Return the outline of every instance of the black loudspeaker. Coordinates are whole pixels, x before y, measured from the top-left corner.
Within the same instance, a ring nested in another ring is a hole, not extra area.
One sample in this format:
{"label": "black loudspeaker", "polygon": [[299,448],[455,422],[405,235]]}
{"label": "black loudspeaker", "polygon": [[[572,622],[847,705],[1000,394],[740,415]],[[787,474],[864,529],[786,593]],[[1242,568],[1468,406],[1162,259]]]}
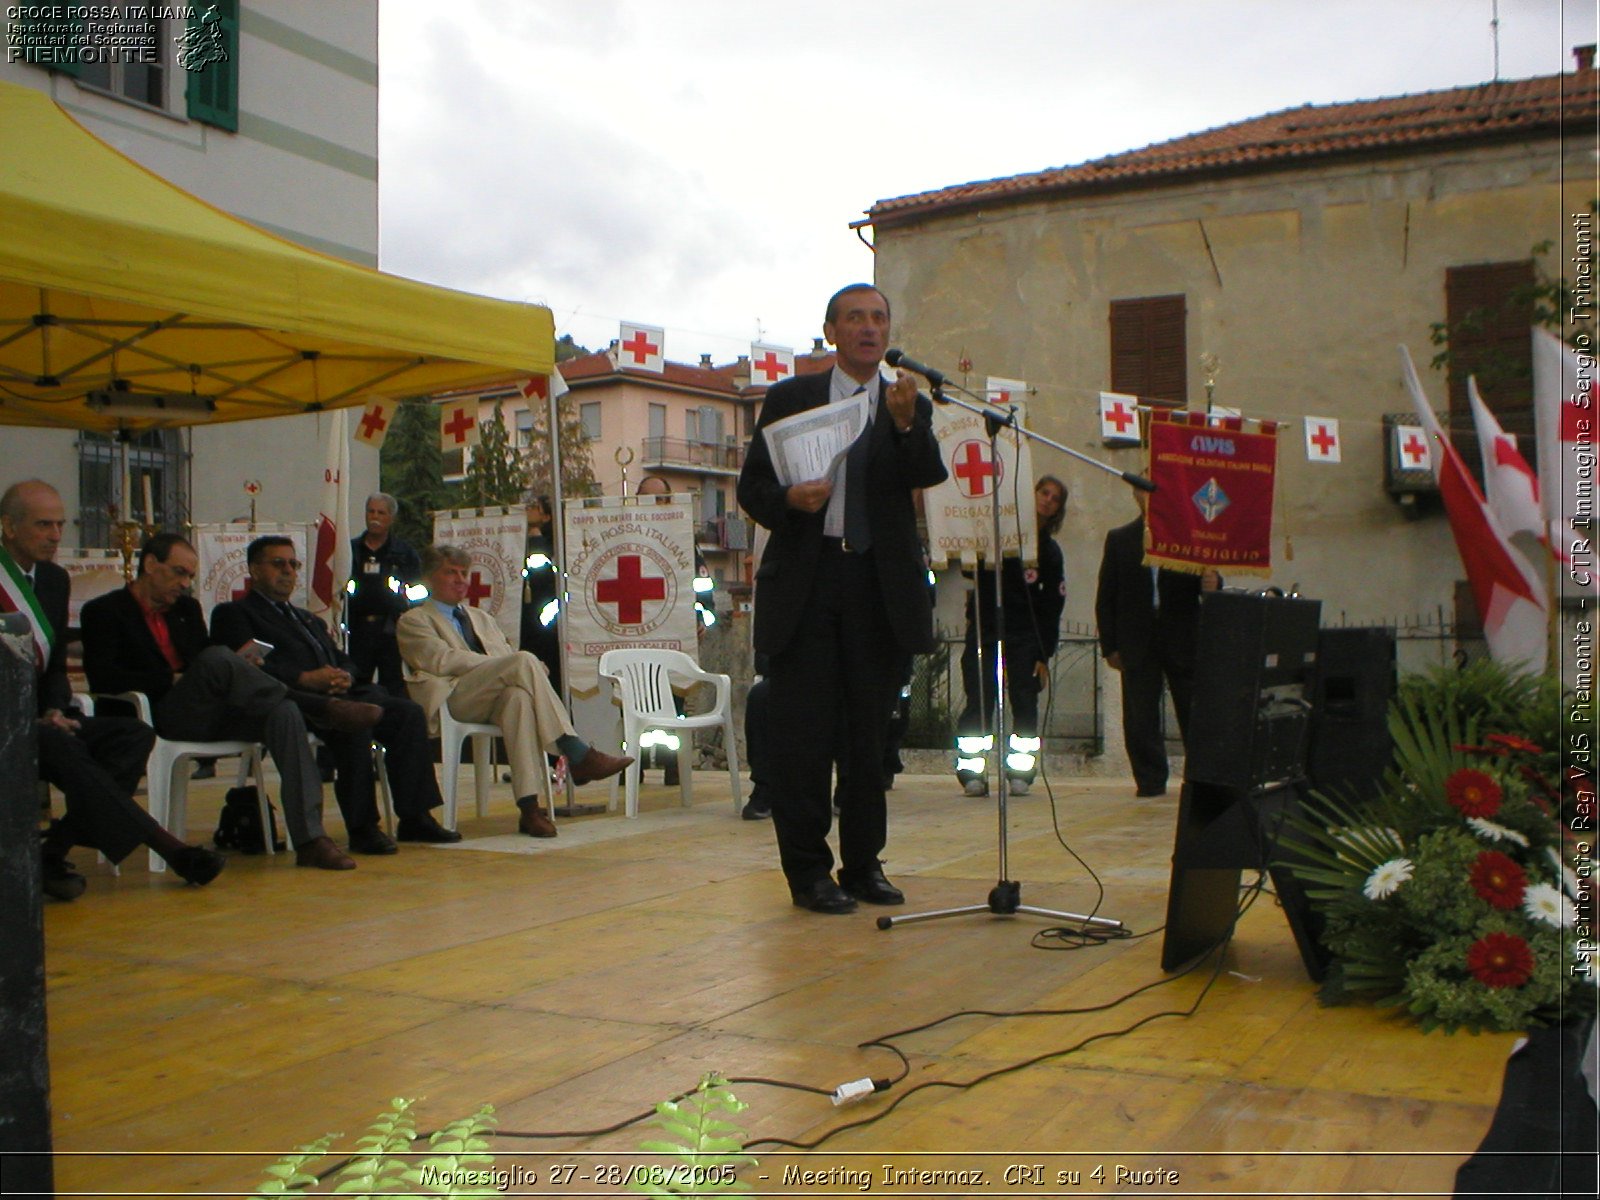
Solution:
{"label": "black loudspeaker", "polygon": [[1229,592],[1204,593],[1197,627],[1193,695],[1185,745],[1185,781],[1246,791],[1304,776],[1308,726],[1318,651],[1320,601]]}
{"label": "black loudspeaker", "polygon": [[1313,692],[1307,755],[1307,776],[1312,790],[1366,800],[1376,794],[1393,754],[1386,716],[1396,690],[1396,641],[1393,629],[1378,627],[1324,628],[1319,641],[1319,667]]}

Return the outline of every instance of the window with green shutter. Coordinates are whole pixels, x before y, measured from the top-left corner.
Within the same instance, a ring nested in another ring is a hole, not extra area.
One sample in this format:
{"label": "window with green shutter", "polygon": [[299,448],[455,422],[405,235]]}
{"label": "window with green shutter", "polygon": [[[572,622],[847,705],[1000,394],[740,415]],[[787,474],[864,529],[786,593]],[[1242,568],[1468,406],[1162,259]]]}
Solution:
{"label": "window with green shutter", "polygon": [[187,72],[186,98],[187,114],[191,119],[231,131],[238,129],[238,79],[239,23],[238,0],[214,0],[190,19],[178,56],[179,66]]}

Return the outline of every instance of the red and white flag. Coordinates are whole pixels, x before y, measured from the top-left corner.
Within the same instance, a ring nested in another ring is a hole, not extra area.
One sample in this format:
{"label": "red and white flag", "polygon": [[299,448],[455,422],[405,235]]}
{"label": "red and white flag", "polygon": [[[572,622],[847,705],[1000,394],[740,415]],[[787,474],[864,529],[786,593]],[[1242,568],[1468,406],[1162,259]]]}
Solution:
{"label": "red and white flag", "polygon": [[1596,422],[1600,420],[1600,398],[1595,385],[1596,364],[1593,354],[1582,354],[1542,328],[1533,330],[1534,411],[1542,514],[1548,522],[1548,542],[1558,562],[1562,598],[1600,599],[1600,572],[1596,565],[1591,524],[1594,514],[1594,482],[1597,460]]}
{"label": "red and white flag", "polygon": [[477,418],[478,400],[475,397],[447,402],[440,406],[440,435],[441,447],[445,452],[479,444],[481,440],[481,429]]}
{"label": "red and white flag", "polygon": [[795,374],[794,361],[794,352],[791,348],[756,342],[750,345],[750,379],[752,385],[769,386]]}
{"label": "red and white flag", "polygon": [[1431,469],[1426,430],[1419,425],[1397,424],[1392,427],[1397,465],[1400,470],[1407,471]]}
{"label": "red and white flag", "polygon": [[1100,425],[1103,440],[1107,442],[1137,443],[1141,440],[1137,412],[1137,398],[1131,395],[1105,392],[1100,392],[1099,397]]}
{"label": "red and white flag", "polygon": [[553,368],[550,374],[529,376],[519,389],[524,398],[530,401],[537,399],[548,402],[553,392],[554,398],[558,399],[569,390],[558,369]]}
{"label": "red and white flag", "polygon": [[1338,419],[1307,416],[1304,420],[1306,453],[1308,461],[1316,463],[1331,463],[1336,464],[1341,462],[1341,447]]}
{"label": "red and white flag", "polygon": [[1001,407],[1008,407],[1023,402],[1027,395],[1027,384],[1023,381],[990,376],[986,378],[985,399],[991,404]]}
{"label": "red and white flag", "polygon": [[374,398],[368,403],[361,416],[354,432],[355,439],[376,448],[381,448],[387,436],[399,403],[398,399]]}
{"label": "red and white flag", "polygon": [[1404,378],[1430,445],[1431,463],[1493,659],[1511,668],[1531,675],[1542,672],[1547,658],[1547,595],[1544,582],[1512,545],[1434,414],[1422,390],[1408,351],[1402,344],[1400,348]]}
{"label": "red and white flag", "polygon": [[664,329],[623,322],[616,351],[618,366],[660,374],[664,372]]}
{"label": "red and white flag", "polygon": [[[1540,545],[1546,542],[1546,526],[1541,516],[1539,483],[1533,470],[1519,451],[1515,437],[1506,433],[1482,399],[1474,378],[1469,376],[1468,395],[1479,442],[1488,506],[1507,535],[1526,533]],[[1533,566],[1540,571],[1545,566],[1542,557],[1530,557]]]}
{"label": "red and white flag", "polygon": [[326,620],[331,628],[337,628],[340,615],[337,606],[350,575],[351,554],[347,504],[349,469],[349,437],[344,410],[329,413],[329,429],[321,504],[312,551],[308,606],[310,611]]}

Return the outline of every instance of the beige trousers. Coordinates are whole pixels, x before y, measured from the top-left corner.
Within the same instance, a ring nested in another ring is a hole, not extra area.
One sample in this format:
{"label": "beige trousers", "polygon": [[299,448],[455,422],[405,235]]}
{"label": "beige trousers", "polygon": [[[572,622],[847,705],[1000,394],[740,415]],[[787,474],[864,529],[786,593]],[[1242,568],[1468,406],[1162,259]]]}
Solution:
{"label": "beige trousers", "polygon": [[549,681],[547,668],[531,653],[520,651],[493,658],[459,677],[447,703],[456,720],[497,724],[503,731],[516,798],[541,795],[540,775],[548,770],[543,754],[556,752],[556,739],[575,733],[568,716]]}

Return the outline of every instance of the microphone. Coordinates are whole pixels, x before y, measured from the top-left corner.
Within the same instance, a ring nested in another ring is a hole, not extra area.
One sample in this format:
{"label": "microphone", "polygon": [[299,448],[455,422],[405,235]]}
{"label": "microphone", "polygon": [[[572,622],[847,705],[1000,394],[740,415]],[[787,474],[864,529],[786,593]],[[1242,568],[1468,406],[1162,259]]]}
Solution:
{"label": "microphone", "polygon": [[944,374],[911,358],[898,348],[887,350],[883,359],[891,365],[925,376],[936,389],[946,381]]}

